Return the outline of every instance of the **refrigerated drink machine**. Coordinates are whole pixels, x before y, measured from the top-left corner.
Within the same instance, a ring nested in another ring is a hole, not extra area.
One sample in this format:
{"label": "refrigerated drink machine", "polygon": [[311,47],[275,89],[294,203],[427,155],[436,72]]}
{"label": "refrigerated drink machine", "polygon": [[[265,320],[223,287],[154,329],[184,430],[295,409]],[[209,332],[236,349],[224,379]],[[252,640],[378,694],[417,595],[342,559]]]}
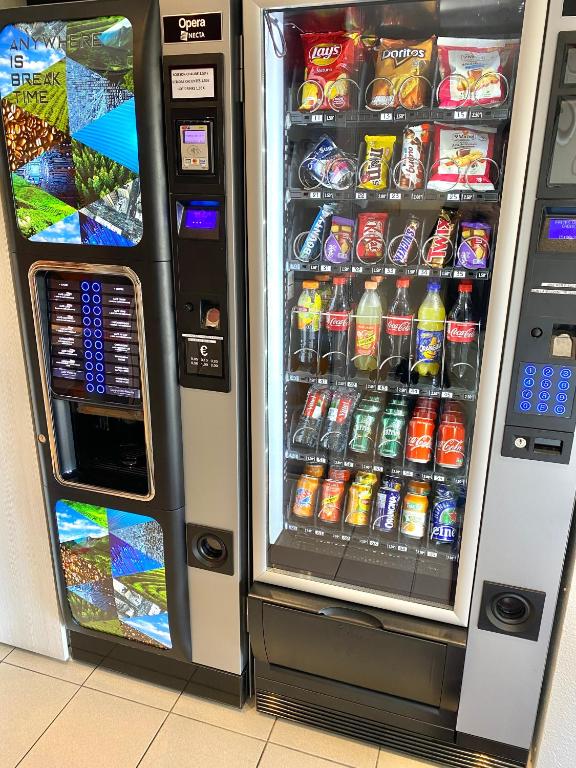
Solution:
{"label": "refrigerated drink machine", "polygon": [[244,22],[246,81],[263,85],[246,91],[252,391],[254,582],[249,599],[249,632],[254,655],[257,704],[261,711],[320,726],[452,766],[524,766],[531,743],[569,533],[575,491],[573,450],[575,350],[573,242],[576,235],[574,36],[556,37],[573,20],[562,16],[562,2],[487,0],[473,4],[456,0],[341,3],[246,1]]}
{"label": "refrigerated drink machine", "polygon": [[[172,42],[173,15],[162,23],[155,0],[128,0],[123,3],[100,1],[11,8],[0,13],[3,197],[59,591],[72,648],[86,647],[90,637],[102,651],[142,666],[162,667],[166,658],[184,679],[196,673],[196,691],[240,704],[245,694],[245,655],[239,606],[244,552],[239,521],[246,512],[239,483],[241,468],[236,419],[240,401],[235,343],[236,311],[234,260],[228,261],[236,223],[228,211],[234,194],[225,177],[230,139],[226,129],[237,124],[237,112],[227,105],[233,66],[228,42],[233,24],[216,12],[217,28],[208,35],[220,51],[187,57],[200,43],[180,43],[178,69],[167,67],[166,114],[163,109],[162,40]],[[228,623],[227,641],[211,652],[203,634],[223,631],[218,605],[205,606],[220,594]],[[224,419],[231,429],[228,444],[218,456],[213,444]],[[191,82],[202,69],[207,73],[200,100]],[[220,474],[226,475],[228,496],[218,487]]]}

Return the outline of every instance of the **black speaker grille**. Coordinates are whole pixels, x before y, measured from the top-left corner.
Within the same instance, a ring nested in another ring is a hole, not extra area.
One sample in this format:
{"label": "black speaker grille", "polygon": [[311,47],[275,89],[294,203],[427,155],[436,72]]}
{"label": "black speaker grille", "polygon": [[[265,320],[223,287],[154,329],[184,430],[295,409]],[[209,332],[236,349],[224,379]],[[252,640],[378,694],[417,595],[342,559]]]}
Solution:
{"label": "black speaker grille", "polygon": [[526,764],[467,750],[454,744],[438,741],[426,736],[403,730],[333,710],[327,709],[265,691],[258,691],[256,695],[257,707],[259,711],[312,726],[333,731],[341,735],[374,743],[384,748],[400,752],[450,768],[509,768],[517,768]]}

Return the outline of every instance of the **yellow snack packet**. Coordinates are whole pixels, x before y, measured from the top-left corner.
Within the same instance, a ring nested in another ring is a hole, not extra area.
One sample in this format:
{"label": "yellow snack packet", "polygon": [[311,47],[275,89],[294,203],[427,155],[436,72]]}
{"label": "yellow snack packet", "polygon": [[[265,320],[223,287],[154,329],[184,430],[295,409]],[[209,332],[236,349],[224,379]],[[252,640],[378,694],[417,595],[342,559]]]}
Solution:
{"label": "yellow snack packet", "polygon": [[375,78],[369,107],[376,110],[395,108],[399,106],[412,110],[419,109],[424,106],[429,94],[429,87],[426,81],[430,79],[435,36],[420,41],[381,38],[375,52]]}
{"label": "yellow snack packet", "polygon": [[382,190],[388,187],[389,171],[396,140],[396,136],[377,136],[365,135],[366,151],[364,160],[360,168],[359,179],[359,188],[370,190]]}

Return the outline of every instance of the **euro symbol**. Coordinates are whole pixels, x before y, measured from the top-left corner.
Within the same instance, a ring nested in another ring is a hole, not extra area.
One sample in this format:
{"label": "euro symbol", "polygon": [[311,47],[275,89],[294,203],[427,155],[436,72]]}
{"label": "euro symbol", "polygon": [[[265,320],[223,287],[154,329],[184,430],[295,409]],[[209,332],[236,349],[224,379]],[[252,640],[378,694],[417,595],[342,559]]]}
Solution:
{"label": "euro symbol", "polygon": [[202,357],[207,357],[207,349],[208,349],[207,345],[202,345],[200,348],[200,352]]}

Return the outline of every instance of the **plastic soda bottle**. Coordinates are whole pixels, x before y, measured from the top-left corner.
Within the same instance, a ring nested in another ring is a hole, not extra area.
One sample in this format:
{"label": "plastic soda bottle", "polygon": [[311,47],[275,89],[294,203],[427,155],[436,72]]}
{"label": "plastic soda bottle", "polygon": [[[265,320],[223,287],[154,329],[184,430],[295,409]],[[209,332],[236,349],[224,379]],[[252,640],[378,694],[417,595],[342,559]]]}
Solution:
{"label": "plastic soda bottle", "polygon": [[441,360],[444,334],[444,322],[446,315],[445,308],[440,295],[440,283],[432,280],[428,285],[428,292],[418,311],[418,319],[416,335],[416,370],[419,375],[436,377],[439,373]]}
{"label": "plastic soda bottle", "polygon": [[304,281],[302,285],[303,289],[298,299],[297,310],[297,323],[299,334],[299,347],[297,351],[298,361],[306,366],[315,367],[318,353],[318,341],[322,303],[321,293],[317,290],[320,284],[316,281]]}
{"label": "plastic soda bottle", "polygon": [[371,371],[376,370],[382,318],[382,305],[377,290],[377,283],[368,280],[365,284],[365,291],[357,308],[354,366],[361,371]]}

